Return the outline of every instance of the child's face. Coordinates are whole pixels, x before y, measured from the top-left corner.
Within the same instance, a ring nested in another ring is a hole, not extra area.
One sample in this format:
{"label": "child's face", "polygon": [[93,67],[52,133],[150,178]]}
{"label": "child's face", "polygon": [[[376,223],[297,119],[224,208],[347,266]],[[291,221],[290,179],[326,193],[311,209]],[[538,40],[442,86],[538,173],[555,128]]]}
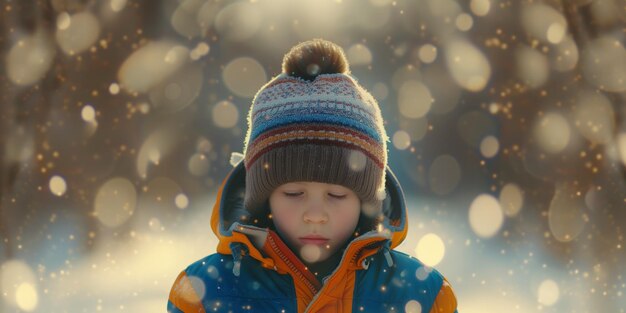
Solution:
{"label": "child's face", "polygon": [[338,185],[314,182],[290,182],[280,186],[273,191],[270,197],[270,204],[272,217],[274,224],[295,253],[300,255],[301,259],[309,264],[325,260],[345,244],[354,232],[357,225],[360,213],[360,201],[358,197],[351,189]]}

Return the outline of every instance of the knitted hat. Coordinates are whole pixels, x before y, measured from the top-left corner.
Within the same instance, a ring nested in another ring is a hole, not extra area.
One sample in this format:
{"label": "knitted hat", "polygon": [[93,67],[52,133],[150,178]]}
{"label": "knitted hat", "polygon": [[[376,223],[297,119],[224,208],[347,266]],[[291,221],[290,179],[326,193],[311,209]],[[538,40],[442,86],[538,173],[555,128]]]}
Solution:
{"label": "knitted hat", "polygon": [[248,210],[253,211],[263,206],[275,188],[285,183],[297,181],[309,181],[336,184],[350,188],[359,197],[366,212],[380,212],[382,201],[385,197],[385,170],[387,162],[386,135],[379,107],[374,98],[349,75],[349,66],[342,49],[331,42],[317,39],[299,44],[283,57],[283,72],[260,89],[254,98],[248,117],[248,130],[245,142],[244,163],[246,170],[246,185],[244,205]]}

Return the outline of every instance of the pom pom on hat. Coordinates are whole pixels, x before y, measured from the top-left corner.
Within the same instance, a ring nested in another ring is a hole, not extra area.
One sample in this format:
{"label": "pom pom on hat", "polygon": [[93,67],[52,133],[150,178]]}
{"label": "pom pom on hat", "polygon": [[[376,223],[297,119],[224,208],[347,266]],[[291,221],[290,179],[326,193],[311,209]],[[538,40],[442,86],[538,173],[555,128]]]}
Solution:
{"label": "pom pom on hat", "polygon": [[349,66],[342,48],[329,41],[318,39],[313,40],[301,43],[295,46],[284,56],[282,65],[283,73],[293,77],[298,77],[305,80],[311,81],[321,74],[349,74]]}

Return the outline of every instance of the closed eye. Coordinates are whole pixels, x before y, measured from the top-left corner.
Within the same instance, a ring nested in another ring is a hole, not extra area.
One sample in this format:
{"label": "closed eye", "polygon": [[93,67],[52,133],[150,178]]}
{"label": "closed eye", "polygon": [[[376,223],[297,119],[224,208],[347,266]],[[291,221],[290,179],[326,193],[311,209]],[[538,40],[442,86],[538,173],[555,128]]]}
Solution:
{"label": "closed eye", "polygon": [[284,192],[284,195],[288,197],[295,197],[299,196],[303,194],[303,192]]}
{"label": "closed eye", "polygon": [[348,195],[342,194],[344,195],[333,194],[329,193],[329,197],[330,196],[337,199],[342,199],[346,197]]}

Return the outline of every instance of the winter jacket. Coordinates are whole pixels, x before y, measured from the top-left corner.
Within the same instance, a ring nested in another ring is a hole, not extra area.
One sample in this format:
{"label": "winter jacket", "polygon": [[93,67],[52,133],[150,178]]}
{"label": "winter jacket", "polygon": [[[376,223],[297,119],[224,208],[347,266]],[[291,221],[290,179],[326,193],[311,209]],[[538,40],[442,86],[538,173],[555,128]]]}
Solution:
{"label": "winter jacket", "polygon": [[417,259],[393,249],[403,241],[407,233],[407,214],[402,189],[390,169],[386,168],[386,184],[387,198],[382,205],[385,218],[383,231],[373,230],[353,239],[348,245],[337,268],[320,282],[286,245],[274,231],[254,226],[246,218],[246,212],[243,208],[243,193],[245,189],[245,169],[241,161],[225,179],[218,192],[211,219],[211,226],[219,241],[217,252],[193,263],[180,273],[172,287],[167,306],[169,313],[230,312],[299,312],[341,312],[407,312],[456,313],[456,298],[449,284],[443,276],[434,269],[427,267]]}

